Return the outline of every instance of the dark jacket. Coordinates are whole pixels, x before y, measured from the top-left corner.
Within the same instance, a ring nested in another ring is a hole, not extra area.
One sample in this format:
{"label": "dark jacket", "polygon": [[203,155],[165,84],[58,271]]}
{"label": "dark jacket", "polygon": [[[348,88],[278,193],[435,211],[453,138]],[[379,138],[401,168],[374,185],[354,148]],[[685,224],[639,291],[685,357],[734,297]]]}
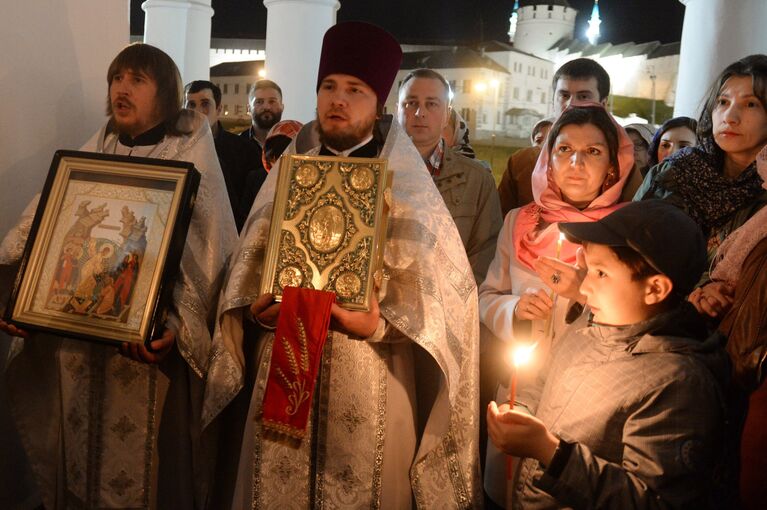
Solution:
{"label": "dark jacket", "polygon": [[533,201],[531,177],[541,150],[541,147],[526,147],[515,152],[509,157],[506,170],[502,176],[498,190],[503,218],[511,210],[525,205]]}
{"label": "dark jacket", "polygon": [[216,135],[214,139],[215,147],[226,185],[229,198],[238,232],[240,231],[248,214],[250,207],[244,204],[248,180],[251,173],[255,176],[261,176],[261,183],[265,178],[266,173],[263,168],[259,149],[257,143],[251,143],[239,136],[225,130],[219,121]]}
{"label": "dark jacket", "polygon": [[718,335],[709,337],[698,314],[688,302],[676,309],[630,327],[609,327],[589,324],[585,314],[564,334],[538,384],[520,392],[516,402],[527,406],[563,442],[547,469],[532,459],[524,459],[514,493],[514,508],[537,509],[573,508],[648,509],[661,508],[696,509],[710,507],[711,472],[720,460],[724,417],[721,384],[727,376],[727,361]]}

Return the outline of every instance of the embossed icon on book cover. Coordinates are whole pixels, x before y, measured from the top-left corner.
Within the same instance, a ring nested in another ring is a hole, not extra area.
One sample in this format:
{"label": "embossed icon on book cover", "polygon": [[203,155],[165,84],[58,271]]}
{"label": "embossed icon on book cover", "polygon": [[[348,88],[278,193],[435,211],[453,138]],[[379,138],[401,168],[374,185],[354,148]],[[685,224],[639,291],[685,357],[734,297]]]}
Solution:
{"label": "embossed icon on book cover", "polygon": [[368,310],[375,281],[381,270],[388,212],[387,201],[392,175],[386,170],[386,160],[380,159],[290,155],[283,158],[276,192],[261,292],[272,292],[280,301],[284,287],[288,286],[310,288],[335,292],[337,301],[340,305],[353,310]]}

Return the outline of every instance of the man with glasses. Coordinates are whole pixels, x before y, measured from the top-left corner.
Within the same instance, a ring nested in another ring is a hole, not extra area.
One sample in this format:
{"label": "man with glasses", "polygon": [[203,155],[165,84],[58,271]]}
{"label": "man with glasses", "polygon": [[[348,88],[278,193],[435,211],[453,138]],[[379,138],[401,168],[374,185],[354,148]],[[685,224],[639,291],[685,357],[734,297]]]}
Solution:
{"label": "man with glasses", "polygon": [[483,281],[495,251],[497,237],[503,222],[500,209],[500,204],[492,174],[476,161],[461,155],[446,147],[441,135],[448,122],[450,105],[450,86],[441,74],[430,69],[417,69],[408,74],[403,80],[399,92],[398,119],[422,157],[457,227],[478,285]]}

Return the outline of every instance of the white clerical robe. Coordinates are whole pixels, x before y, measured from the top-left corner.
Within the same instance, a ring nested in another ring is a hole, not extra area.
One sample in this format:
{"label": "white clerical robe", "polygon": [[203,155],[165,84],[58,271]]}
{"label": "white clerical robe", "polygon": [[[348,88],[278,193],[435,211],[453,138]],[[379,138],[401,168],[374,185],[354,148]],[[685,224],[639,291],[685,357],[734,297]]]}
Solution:
{"label": "white clerical robe", "polygon": [[[384,285],[379,296],[381,315],[377,332],[370,339],[356,339],[334,331],[325,346],[307,436],[297,447],[267,434],[261,424],[260,413],[270,363],[273,334],[249,325],[245,316],[247,306],[257,298],[279,166],[270,173],[252,208],[221,299],[210,370],[207,378],[203,422],[211,423],[245,386],[249,392],[242,446],[231,508],[408,508],[413,501],[420,508],[475,508],[482,500],[478,456],[478,326],[476,285],[457,229],[420,157],[396,121],[388,128],[381,154],[394,174],[388,232],[384,255]],[[313,125],[307,125],[288,151],[317,153]]]}
{"label": "white clerical robe", "polygon": [[[186,135],[165,137],[156,145],[132,148],[129,152],[158,159],[191,161],[202,176],[173,295],[173,304],[166,325],[176,333],[176,346],[160,365],[142,364],[121,356],[115,347],[88,343],[47,334],[35,334],[27,340],[14,339],[6,375],[15,419],[46,508],[201,508],[206,498],[209,477],[206,447],[201,439],[200,417],[203,385],[211,343],[210,324],[225,266],[238,237],[230,207],[223,207],[229,201],[206,118],[193,112],[183,111],[177,125]],[[0,246],[0,264],[13,264],[21,255],[38,201],[36,197]],[[113,154],[128,151],[105,126],[80,150]]]}

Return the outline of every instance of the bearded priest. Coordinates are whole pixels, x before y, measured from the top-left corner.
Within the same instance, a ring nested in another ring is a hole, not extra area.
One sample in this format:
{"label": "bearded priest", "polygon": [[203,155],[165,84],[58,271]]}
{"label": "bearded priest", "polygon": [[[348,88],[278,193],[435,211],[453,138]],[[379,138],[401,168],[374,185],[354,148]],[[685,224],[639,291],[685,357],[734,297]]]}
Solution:
{"label": "bearded priest", "polygon": [[[478,459],[478,330],[476,285],[459,233],[420,155],[399,124],[382,110],[403,57],[401,48],[391,35],[374,25],[348,21],[331,27],[324,36],[317,82],[317,120],[305,126],[285,153],[386,159],[393,178],[383,271],[386,282],[367,312],[347,310],[327,299],[310,297],[314,292],[296,288],[297,300],[277,302],[271,294],[259,294],[278,173],[271,171],[254,204],[222,295],[203,412],[204,424],[224,413],[229,424],[240,423],[240,430],[222,436],[238,439],[228,455],[219,455],[219,468],[239,457],[237,472],[222,505],[234,508],[351,508],[476,508],[481,505]],[[306,433],[298,439],[275,433],[270,404],[271,365],[278,363],[284,341],[279,329],[297,318],[317,323],[326,311],[330,333],[317,356],[313,398],[301,405],[307,407]],[[238,422],[230,416],[238,405],[243,415]]]}

